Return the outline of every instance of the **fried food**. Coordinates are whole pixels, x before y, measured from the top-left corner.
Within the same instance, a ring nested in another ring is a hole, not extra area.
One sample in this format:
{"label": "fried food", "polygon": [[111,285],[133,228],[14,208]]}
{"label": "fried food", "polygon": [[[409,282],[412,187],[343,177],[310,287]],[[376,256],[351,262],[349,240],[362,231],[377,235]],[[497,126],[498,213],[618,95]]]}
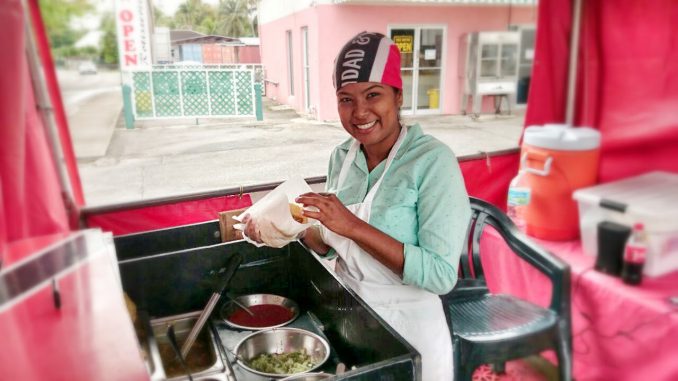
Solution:
{"label": "fried food", "polygon": [[301,205],[293,203],[289,203],[290,212],[294,220],[302,224],[308,223],[308,218],[302,215],[303,211],[303,209]]}

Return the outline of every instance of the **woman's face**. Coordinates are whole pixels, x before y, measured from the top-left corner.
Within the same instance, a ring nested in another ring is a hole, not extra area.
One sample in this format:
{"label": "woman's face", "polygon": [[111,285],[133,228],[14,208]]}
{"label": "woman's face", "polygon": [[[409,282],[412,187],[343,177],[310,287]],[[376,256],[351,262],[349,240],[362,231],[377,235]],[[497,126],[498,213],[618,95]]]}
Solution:
{"label": "woman's face", "polygon": [[338,110],[343,127],[346,131],[363,145],[366,149],[375,148],[388,151],[397,139],[400,129],[398,117],[399,110],[403,100],[401,91],[380,83],[368,82],[348,84],[337,91]]}

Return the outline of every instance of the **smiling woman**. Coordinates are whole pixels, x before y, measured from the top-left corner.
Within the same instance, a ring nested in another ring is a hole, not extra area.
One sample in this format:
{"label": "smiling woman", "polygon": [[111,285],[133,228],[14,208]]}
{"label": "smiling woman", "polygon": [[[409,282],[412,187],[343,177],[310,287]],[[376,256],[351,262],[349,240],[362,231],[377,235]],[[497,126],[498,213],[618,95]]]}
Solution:
{"label": "smiling woman", "polygon": [[343,87],[337,91],[338,108],[340,119],[345,130],[354,138],[361,143],[368,160],[368,169],[372,170],[386,157],[397,139],[401,129],[398,111],[402,104],[402,90],[393,87],[367,82],[361,83],[352,83]]}
{"label": "smiling woman", "polygon": [[[457,281],[457,268],[467,221],[470,216],[470,206],[459,166],[453,153],[445,144],[423,133],[419,125],[406,126],[401,124],[399,114],[403,99],[399,52],[393,41],[378,33],[363,32],[348,41],[341,50],[335,62],[334,80],[338,110],[343,127],[352,137],[336,147],[331,157],[326,185],[327,193],[305,193],[295,200],[305,206],[304,215],[321,223],[304,231],[302,241],[317,253],[325,256],[332,251],[338,255],[335,272],[422,355],[422,380],[452,380],[452,347],[448,328],[438,295],[448,293]],[[247,226],[246,233],[250,238],[258,240],[255,220]]]}

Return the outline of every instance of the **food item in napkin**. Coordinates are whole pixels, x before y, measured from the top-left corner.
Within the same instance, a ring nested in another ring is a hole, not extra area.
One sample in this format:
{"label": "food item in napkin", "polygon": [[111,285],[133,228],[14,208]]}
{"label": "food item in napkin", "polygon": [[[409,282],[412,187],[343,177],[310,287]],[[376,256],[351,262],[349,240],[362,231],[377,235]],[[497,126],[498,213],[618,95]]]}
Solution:
{"label": "food item in napkin", "polygon": [[289,208],[292,215],[293,219],[299,223],[304,224],[308,223],[308,218],[304,216],[303,215],[303,209],[301,205],[294,203],[289,203]]}
{"label": "food item in napkin", "polygon": [[[301,194],[312,191],[308,184],[302,178],[295,178],[286,181],[271,191],[240,215],[232,217],[241,223],[245,215],[249,216],[251,223],[255,224],[258,236],[262,243],[253,240],[243,234],[245,240],[259,247],[263,245],[279,248],[284,246],[290,242],[295,241],[300,233],[311,226],[311,220],[301,215],[302,211],[302,206],[292,201]],[[245,231],[245,224],[235,224],[234,228]]]}

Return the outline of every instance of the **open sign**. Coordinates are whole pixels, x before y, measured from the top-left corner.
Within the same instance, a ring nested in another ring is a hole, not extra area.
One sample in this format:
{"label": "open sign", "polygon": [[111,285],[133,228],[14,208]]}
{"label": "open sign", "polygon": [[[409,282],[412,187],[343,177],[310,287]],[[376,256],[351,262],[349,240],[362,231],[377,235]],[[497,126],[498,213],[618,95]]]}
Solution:
{"label": "open sign", "polygon": [[148,11],[146,2],[138,0],[116,0],[116,19],[120,66],[122,70],[150,65],[150,41],[148,27]]}

